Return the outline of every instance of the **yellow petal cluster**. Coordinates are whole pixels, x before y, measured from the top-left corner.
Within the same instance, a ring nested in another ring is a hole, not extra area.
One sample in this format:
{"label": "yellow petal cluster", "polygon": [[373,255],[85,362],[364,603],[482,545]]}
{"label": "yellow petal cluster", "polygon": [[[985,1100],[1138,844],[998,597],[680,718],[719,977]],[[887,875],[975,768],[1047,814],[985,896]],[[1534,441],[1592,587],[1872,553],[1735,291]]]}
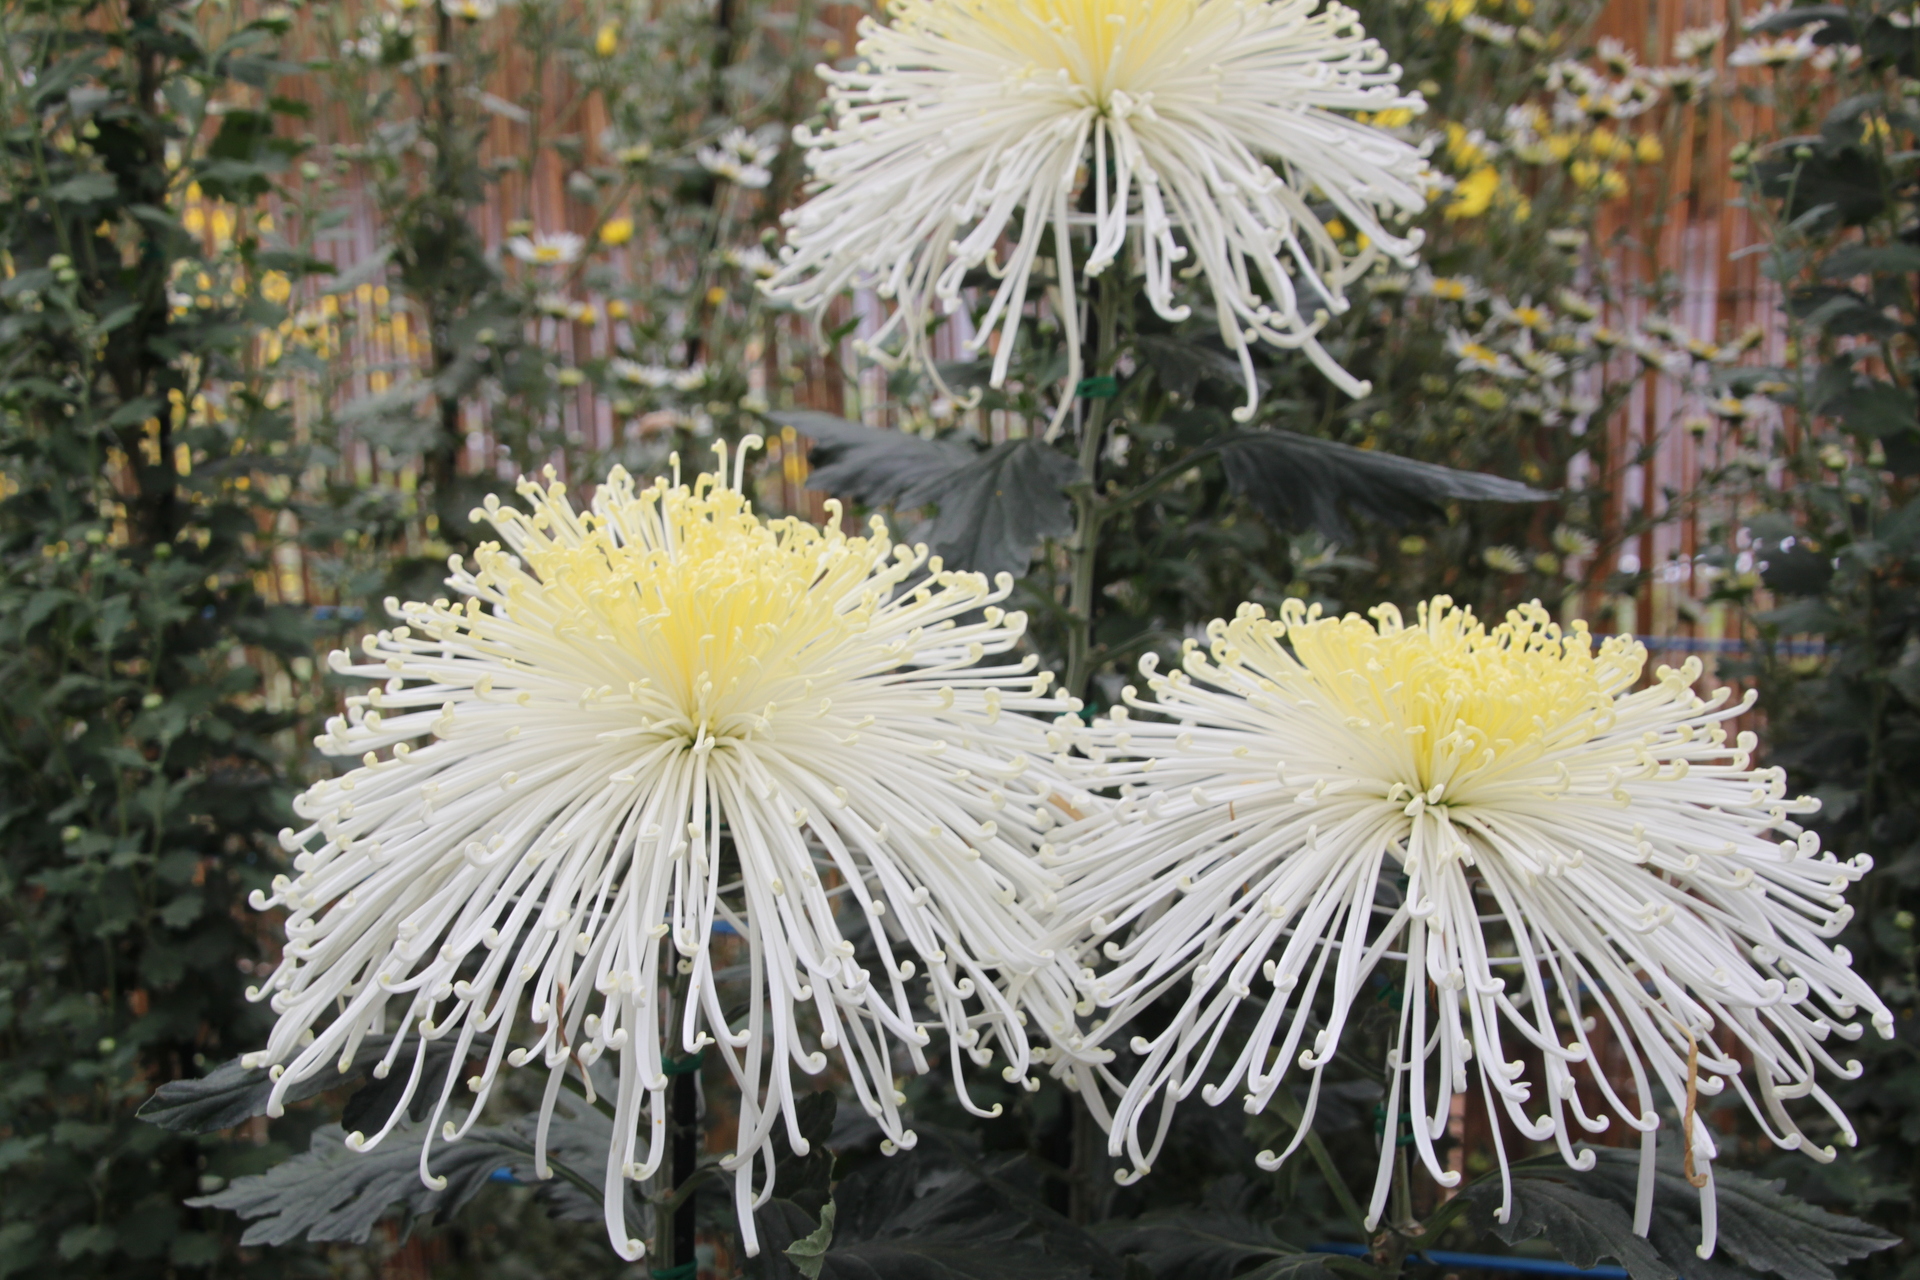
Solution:
{"label": "yellow petal cluster", "polygon": [[1630,637],[1608,637],[1596,650],[1583,620],[1564,632],[1537,602],[1517,608],[1492,630],[1443,595],[1419,605],[1416,625],[1408,627],[1396,606],[1382,605],[1372,611],[1373,624],[1353,614],[1328,619],[1298,601],[1289,601],[1279,624],[1247,615],[1225,626],[1229,638],[1237,629],[1270,644],[1288,636],[1297,657],[1356,730],[1385,730],[1391,743],[1405,742],[1406,785],[1425,794],[1438,787],[1448,801],[1470,800],[1472,782],[1502,775],[1508,765],[1537,758],[1543,751],[1577,744],[1611,728],[1615,697],[1635,684],[1647,658],[1644,647]]}

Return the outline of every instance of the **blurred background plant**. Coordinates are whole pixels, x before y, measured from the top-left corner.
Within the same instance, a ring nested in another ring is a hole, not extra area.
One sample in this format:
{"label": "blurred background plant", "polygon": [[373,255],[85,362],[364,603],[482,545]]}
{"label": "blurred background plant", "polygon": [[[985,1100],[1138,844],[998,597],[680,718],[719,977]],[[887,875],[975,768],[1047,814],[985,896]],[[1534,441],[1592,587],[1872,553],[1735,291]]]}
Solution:
{"label": "blurred background plant", "polygon": [[[1350,402],[1299,360],[1261,357],[1261,418],[1250,425],[1525,483],[1549,501],[1488,504],[1359,469],[1321,506],[1227,443],[1238,380],[1203,319],[1172,328],[1135,308],[1117,320],[1094,449],[1050,451],[1031,439],[1060,356],[1058,329],[1028,324],[1009,388],[967,404],[918,377],[861,366],[853,350],[884,304],[852,296],[815,333],[759,297],[805,171],[790,131],[820,110],[814,64],[851,57],[861,7],[786,0],[301,5],[44,0],[5,5],[0,375],[0,649],[9,697],[0,752],[1,895],[0,1274],[623,1274],[591,1222],[571,1222],[505,1169],[460,1216],[407,1180],[327,1183],[365,1197],[314,1244],[241,1249],[235,1216],[182,1202],[286,1161],[353,1091],[197,1136],[132,1120],[156,1084],[203,1075],[260,1036],[243,989],[278,941],[241,899],[276,870],[287,797],[324,766],[304,746],[340,697],[313,659],[380,619],[383,597],[436,595],[445,558],[471,548],[475,501],[546,465],[587,484],[615,461],[643,474],[754,430],[770,436],[757,481],[764,510],[821,515],[802,425],[814,423],[829,486],[873,500],[956,562],[1019,572],[1039,649],[1104,701],[1139,658],[1245,601],[1305,596],[1342,609],[1445,592],[1484,610],[1532,597],[1760,686],[1772,750],[1827,801],[1828,839],[1880,857],[1851,945],[1903,1018],[1848,1099],[1873,1141],[1824,1171],[1784,1162],[1808,1197],[1901,1228],[1913,1214],[1913,808],[1905,790],[1920,659],[1912,597],[1914,432],[1913,18],[1882,4],[1747,16],[1720,0],[1647,7],[1590,0],[1370,0],[1357,6],[1430,110],[1373,123],[1428,142],[1446,185],[1423,217],[1423,267],[1370,274],[1325,341],[1372,392]],[[1195,1108],[1155,1179],[1120,1192],[1073,1136],[1070,1099],[1050,1087],[985,1127],[966,1120],[933,1078],[907,1084],[934,1140],[913,1166],[872,1164],[857,1126],[817,1117],[842,1162],[793,1159],[792,1236],[818,1222],[834,1173],[849,1179],[836,1246],[872,1261],[911,1236],[1076,1274],[1265,1275],[1305,1268],[1297,1244],[1362,1241],[1333,1178],[1370,1164],[1372,1082],[1356,1068],[1310,1169],[1260,1176],[1247,1157],[1286,1123]],[[862,427],[1038,487],[878,490],[858,460]],[[1431,1204],[1434,1246],[1470,1247],[1491,1225],[1473,1195]],[[719,1197],[703,1196],[702,1274],[735,1271]],[[1575,1250],[1565,1221],[1536,1215],[1500,1235]],[[1466,1114],[1449,1130],[1470,1175],[1489,1120]],[[947,332],[945,382],[963,395],[983,380]],[[1699,1274],[1672,1230],[1645,1274]],[[901,1186],[958,1189],[912,1206],[886,1202],[888,1168]],[[1825,1268],[1739,1253],[1736,1263],[1810,1280]],[[1887,1274],[1910,1265],[1904,1248],[1864,1265]]]}
{"label": "blurred background plant", "polygon": [[1916,146],[1920,146],[1920,34],[1911,8],[1858,6],[1762,13],[1747,25],[1732,59],[1758,69],[1741,91],[1769,124],[1743,136],[1731,154],[1759,228],[1763,268],[1783,299],[1778,338],[1767,361],[1720,371],[1715,380],[1725,402],[1743,409],[1713,482],[1729,498],[1726,515],[1711,532],[1712,595],[1741,609],[1754,644],[1732,672],[1760,689],[1774,758],[1792,771],[1795,786],[1822,799],[1819,829],[1829,846],[1868,852],[1876,861],[1843,942],[1900,1016],[1897,1039],[1858,1049],[1865,1072],[1836,1096],[1856,1112],[1865,1141],[1823,1168],[1773,1167],[1806,1194],[1894,1223],[1920,1214],[1920,1186],[1912,1177],[1920,1139],[1915,912],[1920,909],[1920,814],[1912,784],[1920,747],[1920,412],[1914,381],[1920,370],[1920,188],[1915,185]]}

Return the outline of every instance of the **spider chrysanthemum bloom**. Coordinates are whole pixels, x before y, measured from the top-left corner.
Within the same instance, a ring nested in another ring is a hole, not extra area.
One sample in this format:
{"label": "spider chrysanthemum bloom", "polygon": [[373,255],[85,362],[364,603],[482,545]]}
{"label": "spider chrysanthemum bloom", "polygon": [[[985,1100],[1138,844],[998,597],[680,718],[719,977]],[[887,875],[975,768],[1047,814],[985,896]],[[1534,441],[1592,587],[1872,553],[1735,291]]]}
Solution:
{"label": "spider chrysanthemum bloom", "polygon": [[[483,512],[502,538],[451,564],[455,600],[392,606],[404,624],[366,639],[364,660],[334,654],[335,672],[380,681],[317,741],[327,753],[361,756],[362,767],[314,786],[295,805],[310,826],[282,834],[297,872],[254,903],[287,910],[285,960],[259,991],[281,1016],[254,1066],[274,1065],[279,1090],[350,1059],[366,1034],[393,1034],[385,1062],[419,1084],[429,1041],[452,1040],[454,1061],[484,1064],[437,1091],[433,1130],[455,1139],[479,1117],[502,1064],[545,1066],[549,1114],[565,1074],[617,1056],[616,1137],[606,1168],[609,1233],[624,1257],[643,1252],[620,1216],[621,1180],[651,1177],[665,1154],[667,1065],[711,1044],[741,1091],[734,1173],[742,1228],[753,1241],[750,1202],[771,1192],[771,1133],[782,1122],[799,1150],[793,1076],[837,1066],[891,1144],[909,1147],[894,1076],[927,1067],[928,1024],[948,1029],[955,1066],[1003,1054],[1007,1079],[1028,1081],[1029,1050],[1016,1007],[1023,985],[1053,982],[1038,927],[1059,881],[1036,860],[1053,820],[1044,713],[1070,711],[1028,661],[998,660],[1020,640],[1024,619],[995,607],[1012,584],[945,570],[921,548],[892,547],[878,525],[864,539],[795,519],[764,521],[753,513],[737,473],[639,488],[618,469],[578,513],[558,483],[520,485],[528,512],[489,500]],[[442,1125],[459,1084],[466,1115]],[[715,932],[738,934],[717,957]]]}
{"label": "spider chrysanthemum bloom", "polygon": [[[1392,606],[1335,619],[1288,600],[1278,621],[1247,605],[1165,676],[1144,661],[1158,719],[1132,720],[1123,706],[1095,732],[1092,769],[1127,798],[1084,831],[1063,862],[1062,917],[1085,928],[1090,1001],[1115,1009],[1089,1032],[1054,1026],[1091,1097],[1102,1083],[1119,1090],[1111,1148],[1143,1170],[1154,1158],[1175,1102],[1198,1087],[1212,1104],[1238,1092],[1259,1112],[1297,1069],[1308,1084],[1308,1123],[1322,1074],[1351,1022],[1381,999],[1397,1011],[1373,1219],[1382,1213],[1404,1111],[1417,1157],[1443,1186],[1460,1181],[1436,1152],[1456,1096],[1473,1089],[1512,1129],[1586,1167],[1572,1140],[1624,1126],[1643,1142],[1639,1230],[1646,1229],[1661,1104],[1682,1124],[1688,1169],[1707,1187],[1716,1143],[1695,1102],[1732,1086],[1775,1143],[1830,1159],[1785,1105],[1810,1098],[1848,1143],[1854,1134],[1817,1077],[1856,1075],[1828,1046],[1860,1036],[1859,1011],[1890,1035],[1891,1015],[1830,940],[1850,916],[1841,895],[1869,863],[1837,860],[1794,821],[1817,805],[1785,796],[1783,770],[1754,767],[1752,734],[1730,742],[1723,724],[1752,702],[1696,697],[1697,660],[1639,687],[1646,651],[1628,636],[1594,643],[1582,624],[1563,632],[1536,603],[1489,630],[1441,596],[1408,627]],[[1163,1031],[1130,1040],[1140,1065],[1123,1086],[1097,1052],[1138,1010],[1171,991],[1179,1008]],[[1703,1194],[1703,1250],[1713,1248],[1711,1190]],[[1609,1077],[1598,1057],[1607,1044],[1626,1066]],[[1157,1098],[1164,1108],[1142,1142],[1141,1124]]]}
{"label": "spider chrysanthemum bloom", "polygon": [[[819,190],[790,215],[783,267],[767,291],[804,309],[818,309],[849,287],[870,287],[897,305],[864,348],[881,359],[926,361],[929,322],[959,308],[970,273],[984,266],[998,281],[971,345],[982,350],[999,334],[991,383],[1004,380],[1039,259],[1049,258],[1072,387],[1081,375],[1075,271],[1074,227],[1086,227],[1079,268],[1096,277],[1119,257],[1132,231],[1147,298],[1169,320],[1189,314],[1175,299],[1176,275],[1202,274],[1226,344],[1240,357],[1251,412],[1257,388],[1248,345],[1259,342],[1303,350],[1330,379],[1354,396],[1366,390],[1321,348],[1317,332],[1347,305],[1343,289],[1383,255],[1410,263],[1419,237],[1389,232],[1386,222],[1424,209],[1430,177],[1421,150],[1346,113],[1419,110],[1421,102],[1397,89],[1398,70],[1345,6],[1309,0],[893,0],[886,23],[863,20],[856,70],[821,70],[831,89],[833,125],[818,135],[801,134]],[[1328,224],[1337,220],[1352,239],[1344,246]],[[1073,397],[1062,395],[1056,429]]]}

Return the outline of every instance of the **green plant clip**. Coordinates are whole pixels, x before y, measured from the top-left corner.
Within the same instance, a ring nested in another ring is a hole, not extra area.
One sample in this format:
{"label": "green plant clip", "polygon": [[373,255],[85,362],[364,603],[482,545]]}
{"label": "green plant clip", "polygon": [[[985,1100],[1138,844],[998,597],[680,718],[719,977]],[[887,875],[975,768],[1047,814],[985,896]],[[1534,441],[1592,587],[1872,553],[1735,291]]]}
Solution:
{"label": "green plant clip", "polygon": [[[663,1075],[671,1077],[696,1072],[702,1067],[704,1060],[704,1048],[690,1056],[663,1062],[661,1069]],[[663,1278],[665,1280],[681,1280],[676,1276]]]}
{"label": "green plant clip", "polygon": [[1118,379],[1111,374],[1081,379],[1075,390],[1075,398],[1098,399],[1107,399],[1115,397],[1118,392]]}
{"label": "green plant clip", "polygon": [[650,1270],[652,1280],[696,1280],[699,1266],[697,1261],[691,1261],[669,1268]]}

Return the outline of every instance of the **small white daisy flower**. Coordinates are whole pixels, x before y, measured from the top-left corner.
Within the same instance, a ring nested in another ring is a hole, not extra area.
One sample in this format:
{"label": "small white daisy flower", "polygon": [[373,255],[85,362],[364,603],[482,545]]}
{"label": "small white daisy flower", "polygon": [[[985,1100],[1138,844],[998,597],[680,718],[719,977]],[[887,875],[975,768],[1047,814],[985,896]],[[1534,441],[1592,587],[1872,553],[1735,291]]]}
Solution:
{"label": "small white daisy flower", "polygon": [[704,364],[698,362],[688,367],[673,367],[640,363],[627,358],[617,357],[610,361],[609,368],[614,377],[622,382],[655,390],[672,390],[685,393],[698,390],[707,384],[707,375]]}
{"label": "small white daisy flower", "polygon": [[1494,21],[1477,14],[1471,14],[1461,19],[1460,28],[1484,42],[1499,48],[1507,48],[1513,45],[1517,31],[1515,26]]}
{"label": "small white daisy flower", "polygon": [[758,142],[742,128],[734,127],[722,136],[717,144],[700,148],[696,154],[697,162],[709,172],[745,188],[758,189],[766,187],[772,181],[770,166],[778,154],[778,148]]}
{"label": "small white daisy flower", "polygon": [[[418,1085],[427,1042],[444,1039],[479,1071],[439,1089],[429,1131],[455,1141],[481,1116],[502,1062],[547,1070],[546,1116],[566,1076],[611,1053],[618,1061],[606,1203],[609,1234],[623,1258],[644,1252],[622,1217],[621,1180],[650,1178],[665,1157],[669,1058],[713,1046],[739,1089],[739,1145],[726,1159],[750,1253],[754,1203],[771,1193],[773,1130],[782,1123],[796,1142],[795,1083],[835,1064],[892,1149],[914,1145],[898,1111],[897,1075],[926,1069],[930,1024],[948,1029],[954,1065],[1004,1055],[1006,1079],[1025,1082],[1031,1055],[1016,1006],[1024,986],[1056,982],[1037,941],[1058,880],[1037,859],[1057,814],[1045,720],[1079,704],[1045,695],[1051,678],[1003,657],[1020,641],[1024,618],[997,608],[1012,582],[945,570],[921,548],[893,547],[878,521],[865,539],[791,519],[762,521],[725,473],[717,475],[639,489],[618,469],[579,512],[558,483],[521,485],[527,512],[491,500],[477,513],[500,533],[447,579],[458,600],[390,606],[404,624],[367,638],[364,658],[333,654],[335,672],[378,682],[317,743],[363,765],[310,788],[294,806],[309,825],[281,836],[295,863],[254,906],[287,911],[285,961],[255,992],[279,1015],[266,1047],[245,1060],[275,1069],[274,1114],[292,1084],[350,1060],[366,1034],[392,1033],[387,1059]],[[468,1109],[442,1126],[458,1084]]]}
{"label": "small white daisy flower", "polygon": [[1488,567],[1500,573],[1513,574],[1524,573],[1527,568],[1527,561],[1519,549],[1503,544],[1495,544],[1485,548],[1482,553],[1482,558]]}
{"label": "small white daisy flower", "polygon": [[[1319,345],[1319,329],[1349,305],[1344,290],[1382,255],[1410,265],[1420,238],[1391,232],[1387,222],[1423,211],[1432,180],[1421,149],[1345,113],[1423,109],[1422,101],[1397,89],[1399,70],[1343,4],[1287,0],[896,0],[885,24],[863,19],[857,69],[820,71],[830,85],[834,123],[818,136],[799,132],[819,189],[788,217],[787,247],[770,295],[814,312],[849,288],[872,288],[896,308],[862,349],[882,362],[930,364],[927,329],[939,314],[961,310],[970,275],[984,268],[996,282],[970,347],[997,346],[990,384],[1003,385],[1029,295],[1045,281],[1063,332],[1069,389],[1080,379],[1079,276],[1100,276],[1130,243],[1148,298],[1160,316],[1179,321],[1190,309],[1176,299],[1176,277],[1202,276],[1226,345],[1240,358],[1251,416],[1258,390],[1248,348],[1257,341],[1303,351],[1335,384],[1356,397],[1367,390]],[[1338,220],[1367,247],[1344,251],[1322,221]],[[1057,432],[1073,400],[1061,395],[1051,429]]]}
{"label": "small white daisy flower", "polygon": [[1565,524],[1558,525],[1552,535],[1553,545],[1564,555],[1574,558],[1589,558],[1597,553],[1598,543],[1590,534]]}
{"label": "small white daisy flower", "polygon": [[1726,34],[1727,27],[1725,21],[1684,29],[1675,35],[1672,52],[1674,59],[1681,62],[1692,62],[1706,59],[1712,54]]}
{"label": "small white daisy flower", "polygon": [[1485,373],[1502,379],[1517,380],[1525,377],[1526,373],[1509,355],[1495,349],[1479,339],[1460,330],[1456,329],[1449,332],[1446,346],[1447,352],[1457,358],[1456,371]]}
{"label": "small white daisy flower", "polygon": [[1761,66],[1777,69],[1797,64],[1812,58],[1820,51],[1814,35],[1820,27],[1816,25],[1788,35],[1764,36],[1744,41],[1727,55],[1727,64],[1733,67]]}
{"label": "small white daisy flower", "polygon": [[[1724,725],[1753,703],[1694,694],[1698,660],[1638,687],[1647,653],[1628,636],[1594,643],[1581,623],[1564,633],[1536,603],[1489,630],[1439,596],[1407,627],[1392,605],[1334,620],[1290,599],[1277,622],[1249,604],[1165,676],[1144,660],[1154,721],[1135,720],[1122,708],[1093,731],[1092,756],[1129,797],[1064,840],[1062,918],[1108,966],[1086,984],[1114,1027],[1169,990],[1180,1006],[1165,1028],[1130,1042],[1139,1058],[1112,1117],[1111,1153],[1150,1166],[1175,1103],[1197,1089],[1214,1105],[1242,1090],[1247,1111],[1263,1110],[1296,1069],[1308,1074],[1307,1116],[1286,1152],[1258,1157],[1273,1170],[1305,1137],[1322,1075],[1358,1005],[1382,991],[1398,1013],[1370,1226],[1385,1206],[1404,1115],[1417,1157],[1443,1187],[1460,1183],[1436,1149],[1456,1098],[1472,1089],[1516,1131],[1590,1168],[1571,1142],[1621,1125],[1641,1138],[1644,1165],[1636,1229],[1645,1234],[1662,1100],[1680,1117],[1688,1168],[1703,1178],[1703,1258],[1715,1245],[1710,1168],[1720,1140],[1696,1104],[1731,1088],[1775,1144],[1829,1160],[1787,1108],[1805,1099],[1851,1143],[1855,1135],[1820,1079],[1859,1075],[1832,1048],[1862,1035],[1859,1014],[1890,1036],[1893,1018],[1832,938],[1851,916],[1841,896],[1871,861],[1836,859],[1795,822],[1818,802],[1786,797],[1784,771],[1753,766],[1754,735],[1730,743]],[[1094,1032],[1063,1064],[1090,1097],[1121,1082],[1094,1052],[1106,1032]],[[1603,1067],[1590,1038],[1601,1024],[1625,1070]],[[1207,1068],[1231,1022],[1243,1029],[1205,1087]],[[1141,1121],[1156,1099],[1164,1109],[1142,1140]]]}
{"label": "small white daisy flower", "polygon": [[726,265],[759,279],[771,278],[778,271],[778,265],[770,254],[759,245],[747,245],[742,247],[729,247],[722,250],[720,256]]}
{"label": "small white daisy flower", "polygon": [[547,267],[570,265],[578,260],[586,242],[581,235],[570,232],[551,233],[537,233],[532,236],[513,236],[506,241],[506,248],[515,258],[533,265]]}

